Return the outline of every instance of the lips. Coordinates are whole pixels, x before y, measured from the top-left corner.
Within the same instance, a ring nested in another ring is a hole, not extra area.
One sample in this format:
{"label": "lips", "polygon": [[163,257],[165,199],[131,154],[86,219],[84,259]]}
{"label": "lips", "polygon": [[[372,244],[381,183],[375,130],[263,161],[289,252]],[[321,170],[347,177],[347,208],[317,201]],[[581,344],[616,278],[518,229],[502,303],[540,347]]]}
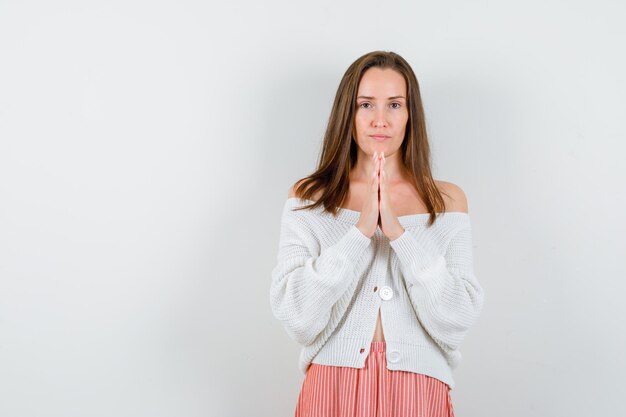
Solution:
{"label": "lips", "polygon": [[379,141],[383,141],[390,138],[389,136],[383,135],[370,135],[374,140]]}

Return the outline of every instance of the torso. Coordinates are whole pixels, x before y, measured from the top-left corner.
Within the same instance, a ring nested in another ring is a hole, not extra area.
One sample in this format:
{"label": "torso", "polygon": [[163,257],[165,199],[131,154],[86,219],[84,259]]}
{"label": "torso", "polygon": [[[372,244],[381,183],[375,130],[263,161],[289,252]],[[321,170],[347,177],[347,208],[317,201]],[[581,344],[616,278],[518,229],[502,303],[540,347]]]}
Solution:
{"label": "torso", "polygon": [[[409,182],[395,184],[390,186],[391,201],[396,217],[412,214],[428,212],[419,194]],[[356,211],[361,211],[362,206],[367,185],[365,183],[357,182],[351,180],[349,192],[345,203],[341,207]],[[373,341],[385,341],[380,310],[379,308]],[[439,189],[445,189],[446,182],[434,180]],[[448,201],[446,195],[442,194],[447,207]],[[317,200],[321,192],[313,198]]]}

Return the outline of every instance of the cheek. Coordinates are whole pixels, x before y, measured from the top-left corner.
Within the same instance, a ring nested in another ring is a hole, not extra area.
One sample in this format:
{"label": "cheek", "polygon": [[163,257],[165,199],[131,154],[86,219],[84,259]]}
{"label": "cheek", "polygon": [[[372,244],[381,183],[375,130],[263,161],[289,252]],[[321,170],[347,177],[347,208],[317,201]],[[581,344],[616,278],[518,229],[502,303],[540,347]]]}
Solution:
{"label": "cheek", "polygon": [[408,121],[408,113],[403,113],[405,114],[400,115],[398,119],[398,125],[402,126],[402,128],[406,128]]}
{"label": "cheek", "polygon": [[367,122],[364,119],[364,118],[357,115],[356,117],[355,115],[355,124],[357,131],[359,131],[363,130],[366,126]]}

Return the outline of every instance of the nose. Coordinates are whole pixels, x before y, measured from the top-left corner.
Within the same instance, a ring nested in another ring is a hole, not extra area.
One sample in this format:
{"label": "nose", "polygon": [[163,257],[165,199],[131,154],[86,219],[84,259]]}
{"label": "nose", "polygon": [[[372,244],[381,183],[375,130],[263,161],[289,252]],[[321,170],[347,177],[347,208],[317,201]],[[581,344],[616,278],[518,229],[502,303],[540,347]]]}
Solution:
{"label": "nose", "polygon": [[387,125],[387,121],[386,121],[384,109],[381,108],[376,111],[374,116],[373,123],[374,127],[386,127]]}

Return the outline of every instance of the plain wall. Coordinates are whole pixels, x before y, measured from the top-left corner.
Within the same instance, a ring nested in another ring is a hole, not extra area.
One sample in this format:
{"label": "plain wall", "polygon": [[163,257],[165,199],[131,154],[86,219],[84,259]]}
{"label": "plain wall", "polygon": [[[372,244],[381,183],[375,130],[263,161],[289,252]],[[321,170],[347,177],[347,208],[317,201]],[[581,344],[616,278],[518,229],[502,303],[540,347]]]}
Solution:
{"label": "plain wall", "polygon": [[473,231],[475,272],[486,292],[485,310],[464,341],[452,397],[457,416],[564,416],[613,415],[622,409],[626,315],[623,299],[626,288],[625,143],[625,5],[619,1],[487,1],[483,2],[273,1],[0,1],[0,415],[4,417],[77,416],[256,416],[292,416],[304,376],[297,367],[300,348],[272,316],[269,304],[270,272],[276,261],[281,211],[291,184],[314,170],[335,90],[349,64],[366,52],[378,49],[397,51],[411,63],[420,81],[432,149],[434,178],[458,184],[467,194]]}

